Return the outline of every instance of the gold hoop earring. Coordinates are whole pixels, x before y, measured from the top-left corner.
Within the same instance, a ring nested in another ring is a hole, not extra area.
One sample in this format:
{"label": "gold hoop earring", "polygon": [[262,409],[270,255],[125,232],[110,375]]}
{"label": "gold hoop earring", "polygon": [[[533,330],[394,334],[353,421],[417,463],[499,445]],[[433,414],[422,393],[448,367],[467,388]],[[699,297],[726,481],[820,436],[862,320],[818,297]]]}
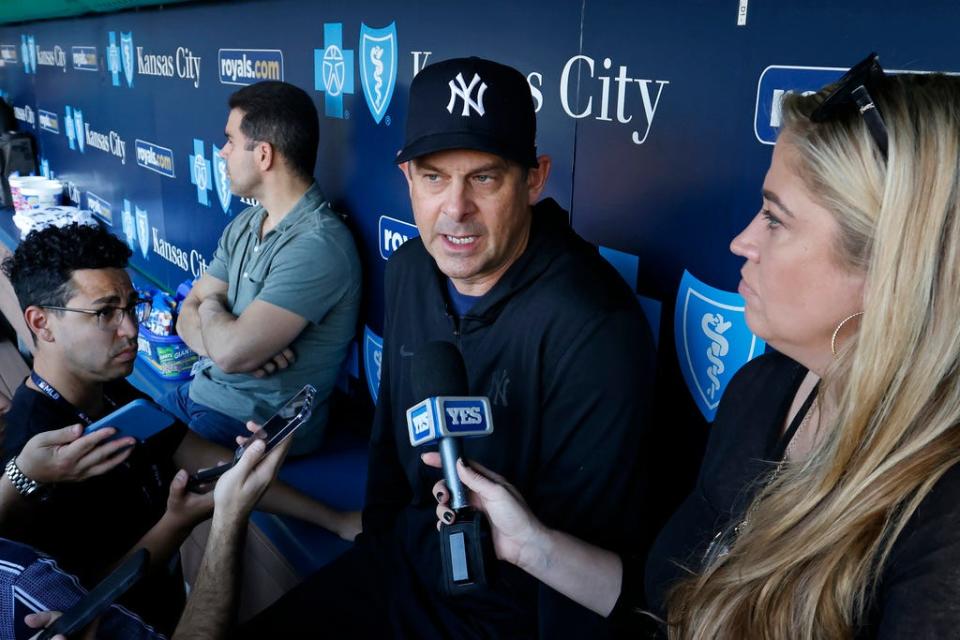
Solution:
{"label": "gold hoop earring", "polygon": [[833,332],[831,339],[831,352],[834,357],[838,355],[836,348],[836,343],[837,337],[842,327],[849,321],[865,313],[862,311],[850,315],[840,321]]}

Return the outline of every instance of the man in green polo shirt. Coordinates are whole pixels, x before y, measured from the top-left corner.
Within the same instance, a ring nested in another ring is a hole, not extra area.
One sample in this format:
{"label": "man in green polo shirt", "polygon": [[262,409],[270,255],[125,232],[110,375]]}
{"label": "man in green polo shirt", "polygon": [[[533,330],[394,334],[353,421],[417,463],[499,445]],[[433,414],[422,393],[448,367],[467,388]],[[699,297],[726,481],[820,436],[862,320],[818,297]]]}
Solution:
{"label": "man in green polo shirt", "polygon": [[319,124],[315,106],[307,94],[291,84],[270,81],[244,87],[230,97],[225,146],[220,153],[226,163],[232,194],[255,199],[261,203],[244,211],[225,228],[209,268],[197,282],[184,302],[176,327],[181,338],[202,357],[194,380],[164,398],[164,404],[178,414],[196,433],[225,446],[235,447],[235,435],[248,435],[244,420],[266,420],[305,384],[312,384],[318,392],[311,421],[297,431],[292,453],[306,453],[319,446],[328,414],[328,400],[355,329],[361,293],[360,263],[352,236],[340,217],[329,207],[313,177],[319,139]]}

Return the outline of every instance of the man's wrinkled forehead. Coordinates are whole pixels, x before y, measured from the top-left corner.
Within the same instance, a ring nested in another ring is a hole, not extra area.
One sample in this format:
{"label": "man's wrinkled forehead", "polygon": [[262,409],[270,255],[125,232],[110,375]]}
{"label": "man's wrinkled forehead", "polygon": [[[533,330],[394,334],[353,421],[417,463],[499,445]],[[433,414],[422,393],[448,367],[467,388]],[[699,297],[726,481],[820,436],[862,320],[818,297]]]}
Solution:
{"label": "man's wrinkled forehead", "polygon": [[73,271],[69,284],[71,291],[70,302],[81,303],[87,306],[108,305],[125,305],[137,296],[129,276],[124,269],[109,268],[107,269],[82,269]]}
{"label": "man's wrinkled forehead", "polygon": [[414,158],[409,161],[414,170],[419,172],[439,170],[450,167],[468,168],[471,173],[489,171],[507,172],[514,167],[520,168],[519,164],[496,154],[470,149],[449,149],[425,154]]}

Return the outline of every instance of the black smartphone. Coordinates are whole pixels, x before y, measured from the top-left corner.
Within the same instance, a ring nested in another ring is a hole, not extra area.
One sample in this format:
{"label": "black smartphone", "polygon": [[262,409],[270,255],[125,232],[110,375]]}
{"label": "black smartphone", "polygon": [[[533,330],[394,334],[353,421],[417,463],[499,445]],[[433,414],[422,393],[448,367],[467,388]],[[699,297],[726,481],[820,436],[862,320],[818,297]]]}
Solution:
{"label": "black smartphone", "polygon": [[[289,400],[268,420],[263,424],[261,430],[257,432],[252,437],[266,440],[266,454],[292,434],[310,418],[316,391],[314,386],[307,384],[296,395]],[[187,488],[191,490],[199,486],[213,481],[231,468],[240,459],[246,447],[242,446],[237,448],[233,461],[195,473],[189,478]]]}
{"label": "black smartphone", "polygon": [[140,549],[134,553],[92,590],[84,596],[51,625],[44,629],[37,640],[48,640],[59,633],[69,637],[81,631],[107,610],[116,600],[133,586],[144,575],[149,557],[149,552],[145,549]]}

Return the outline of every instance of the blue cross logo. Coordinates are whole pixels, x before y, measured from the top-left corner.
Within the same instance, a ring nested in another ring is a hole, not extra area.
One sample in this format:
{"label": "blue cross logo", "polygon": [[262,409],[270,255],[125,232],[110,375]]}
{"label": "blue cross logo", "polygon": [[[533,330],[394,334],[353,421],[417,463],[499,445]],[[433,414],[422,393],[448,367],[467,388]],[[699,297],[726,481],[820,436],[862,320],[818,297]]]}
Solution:
{"label": "blue cross logo", "polygon": [[198,202],[206,206],[210,206],[210,198],[208,193],[211,189],[211,178],[212,170],[210,161],[206,159],[204,146],[204,142],[199,139],[193,139],[194,150],[194,154],[189,156],[190,177],[191,183],[196,186]]}
{"label": "blue cross logo", "polygon": [[120,73],[121,69],[120,54],[120,50],[116,42],[116,31],[108,31],[109,43],[107,50],[107,66],[112,78],[112,86],[120,87]]}
{"label": "blue cross logo", "polygon": [[65,106],[65,113],[64,124],[65,134],[68,140],[68,145],[71,150],[75,150],[76,146],[75,145],[76,135],[74,127],[74,121],[71,108],[70,106]]}
{"label": "blue cross logo", "polygon": [[342,23],[325,23],[324,28],[324,49],[314,49],[315,69],[315,90],[325,93],[325,115],[344,119],[343,94],[354,94],[354,51],[343,49]]}

